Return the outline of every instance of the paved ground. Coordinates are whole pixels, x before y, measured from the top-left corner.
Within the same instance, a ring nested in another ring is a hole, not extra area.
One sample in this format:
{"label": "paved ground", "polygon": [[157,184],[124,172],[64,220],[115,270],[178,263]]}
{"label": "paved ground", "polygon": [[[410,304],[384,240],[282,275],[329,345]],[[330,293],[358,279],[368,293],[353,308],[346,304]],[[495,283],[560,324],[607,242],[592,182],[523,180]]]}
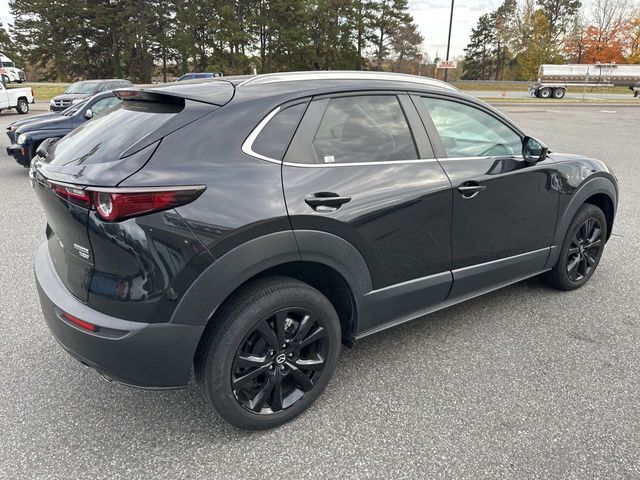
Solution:
{"label": "paved ground", "polygon": [[[0,154],[0,478],[171,478],[301,479],[306,478],[640,478],[640,261],[640,175],[638,131],[640,108],[601,109],[562,107],[552,110],[533,107],[505,107],[506,111],[532,134],[540,137],[553,148],[605,158],[618,174],[623,192],[616,227],[596,275],[581,291],[559,294],[533,279],[364,340],[342,355],[340,365],[327,391],[309,411],[293,422],[273,431],[250,434],[235,430],[220,421],[195,389],[170,392],[147,392],[109,384],[65,354],[48,332],[41,317],[32,276],[32,253],[44,237],[45,219],[27,183],[26,170]],[[18,115],[0,114],[0,130]]]}

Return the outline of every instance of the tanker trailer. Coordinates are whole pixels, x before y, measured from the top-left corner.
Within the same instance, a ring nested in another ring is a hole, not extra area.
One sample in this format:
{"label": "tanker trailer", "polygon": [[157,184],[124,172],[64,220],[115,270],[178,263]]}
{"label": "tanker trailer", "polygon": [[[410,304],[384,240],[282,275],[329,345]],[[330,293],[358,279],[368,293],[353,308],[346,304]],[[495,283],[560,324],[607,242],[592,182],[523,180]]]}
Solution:
{"label": "tanker trailer", "polygon": [[543,64],[539,68],[538,80],[529,85],[529,95],[541,98],[551,98],[560,99],[564,97],[568,86],[590,87],[633,86],[640,82],[640,65],[634,64],[597,63],[599,64],[567,64],[563,65]]}

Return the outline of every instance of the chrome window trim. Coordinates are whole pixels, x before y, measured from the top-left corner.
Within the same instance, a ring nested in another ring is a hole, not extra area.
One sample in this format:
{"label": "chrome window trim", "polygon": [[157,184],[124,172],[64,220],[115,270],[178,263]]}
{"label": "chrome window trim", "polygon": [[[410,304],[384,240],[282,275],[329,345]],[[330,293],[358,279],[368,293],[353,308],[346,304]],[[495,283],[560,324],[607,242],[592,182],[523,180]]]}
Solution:
{"label": "chrome window trim", "polygon": [[424,163],[432,163],[437,162],[437,159],[422,159],[400,160],[369,162],[363,162],[341,163],[337,162],[333,163],[315,164],[306,164],[290,162],[280,162],[284,165],[294,167],[317,168],[342,167],[359,166],[391,165],[401,164]]}
{"label": "chrome window trim", "polygon": [[272,118],[282,109],[279,105],[265,117],[263,119],[254,129],[243,143],[241,147],[243,153],[256,158],[280,164],[282,163],[282,161],[269,157],[259,154],[253,150],[253,144],[263,129]]}

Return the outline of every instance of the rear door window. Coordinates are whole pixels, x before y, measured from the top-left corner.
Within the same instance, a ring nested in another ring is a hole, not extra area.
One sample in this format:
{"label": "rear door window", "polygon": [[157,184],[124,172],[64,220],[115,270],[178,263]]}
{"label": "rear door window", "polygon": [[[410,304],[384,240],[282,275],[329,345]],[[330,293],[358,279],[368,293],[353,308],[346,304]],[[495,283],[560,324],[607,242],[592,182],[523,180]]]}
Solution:
{"label": "rear door window", "polygon": [[410,160],[418,159],[417,149],[408,123],[397,96],[393,95],[367,95],[359,96],[332,98],[328,104],[312,143],[313,149],[318,163],[353,163]]}
{"label": "rear door window", "polygon": [[291,106],[283,109],[277,112],[262,129],[252,145],[252,150],[259,155],[276,160],[282,160],[301,118],[306,106],[306,103]]}

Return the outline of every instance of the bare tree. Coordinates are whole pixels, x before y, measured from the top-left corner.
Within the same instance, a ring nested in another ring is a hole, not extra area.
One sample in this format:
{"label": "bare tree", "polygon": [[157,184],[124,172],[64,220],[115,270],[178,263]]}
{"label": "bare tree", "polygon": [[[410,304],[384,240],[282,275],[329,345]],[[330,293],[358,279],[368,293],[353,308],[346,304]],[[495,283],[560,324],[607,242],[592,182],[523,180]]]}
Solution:
{"label": "bare tree", "polygon": [[633,18],[633,13],[636,7],[628,0],[595,0],[590,13],[590,24],[597,29],[599,37],[597,40],[601,44],[606,44],[611,42],[619,36],[623,29],[627,26],[630,19]]}

